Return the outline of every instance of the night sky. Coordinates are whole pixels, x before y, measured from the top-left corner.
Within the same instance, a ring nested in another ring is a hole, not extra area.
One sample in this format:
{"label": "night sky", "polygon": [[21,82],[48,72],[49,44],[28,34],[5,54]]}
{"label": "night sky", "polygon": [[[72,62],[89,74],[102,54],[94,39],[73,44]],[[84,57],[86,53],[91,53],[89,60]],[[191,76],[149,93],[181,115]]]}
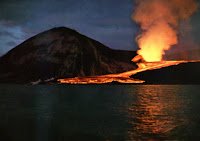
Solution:
{"label": "night sky", "polygon": [[[132,22],[130,16],[134,9],[133,0],[1,0],[0,3],[0,56],[4,54],[11,49],[22,42],[31,37],[41,32],[55,27],[64,26],[74,29],[81,33],[86,35],[114,49],[131,50],[137,50],[137,46],[134,39],[137,34],[139,30],[138,26]],[[180,44],[186,48],[192,48],[198,48],[200,44],[200,39],[199,41],[200,33],[200,13],[199,11],[193,15],[190,22],[186,21],[182,22],[180,28],[181,32],[180,35]]]}

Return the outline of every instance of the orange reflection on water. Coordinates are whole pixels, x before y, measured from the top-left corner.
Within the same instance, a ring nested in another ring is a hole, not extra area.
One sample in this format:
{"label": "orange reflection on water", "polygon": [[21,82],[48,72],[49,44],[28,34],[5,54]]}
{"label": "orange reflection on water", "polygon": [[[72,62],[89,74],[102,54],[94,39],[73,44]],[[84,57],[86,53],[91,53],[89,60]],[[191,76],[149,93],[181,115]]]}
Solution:
{"label": "orange reflection on water", "polygon": [[169,132],[181,124],[182,124],[186,121],[180,116],[178,116],[180,107],[182,107],[181,99],[178,94],[173,92],[178,92],[178,88],[177,86],[176,91],[172,91],[166,86],[141,85],[136,88],[137,89],[136,94],[137,92],[136,102],[132,102],[128,107],[129,117],[133,120],[129,120],[130,124],[132,125],[132,129],[130,129],[128,134],[133,137],[135,137],[131,139],[134,139],[139,136],[143,139],[148,139],[152,136],[157,136],[161,137],[166,135]]}

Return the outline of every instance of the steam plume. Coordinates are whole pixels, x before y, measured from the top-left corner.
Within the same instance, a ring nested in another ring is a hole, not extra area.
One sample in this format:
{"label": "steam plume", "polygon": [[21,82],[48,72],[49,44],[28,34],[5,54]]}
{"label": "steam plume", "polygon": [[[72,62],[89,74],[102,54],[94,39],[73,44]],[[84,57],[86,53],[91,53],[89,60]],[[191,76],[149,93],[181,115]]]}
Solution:
{"label": "steam plume", "polygon": [[171,46],[177,44],[178,40],[177,36],[178,32],[177,28],[179,24],[180,20],[185,20],[189,18],[191,14],[198,10],[198,3],[194,0],[134,0],[136,7],[132,16],[133,21],[134,21],[141,26],[141,31],[137,37],[136,36],[136,40],[138,44],[140,49],[137,54],[144,56],[142,57],[147,61],[160,61],[162,60],[162,56],[165,54],[164,50],[169,50]]}

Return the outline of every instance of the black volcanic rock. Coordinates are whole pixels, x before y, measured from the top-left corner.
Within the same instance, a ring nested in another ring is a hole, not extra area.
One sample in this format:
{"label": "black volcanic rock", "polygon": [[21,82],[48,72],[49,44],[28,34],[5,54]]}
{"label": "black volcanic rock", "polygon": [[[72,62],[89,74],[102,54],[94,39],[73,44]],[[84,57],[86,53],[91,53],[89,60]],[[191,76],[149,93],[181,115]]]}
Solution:
{"label": "black volcanic rock", "polygon": [[118,73],[131,70],[137,67],[135,63],[131,62],[131,60],[137,53],[133,51],[129,51],[113,50],[98,42],[85,36],[80,34],[74,30],[64,27],[57,27],[39,34],[27,40],[21,44],[14,48],[6,54],[0,58],[0,82],[3,83],[7,82],[20,83],[25,83],[33,81],[50,79],[65,78],[81,76],[90,76],[107,74]]}
{"label": "black volcanic rock", "polygon": [[133,78],[138,79],[145,80],[146,82],[144,83],[149,84],[200,84],[200,63],[196,62],[197,63],[192,63],[180,64],[176,66],[172,66],[159,69],[154,70],[150,70],[136,74],[137,75],[132,76]]}

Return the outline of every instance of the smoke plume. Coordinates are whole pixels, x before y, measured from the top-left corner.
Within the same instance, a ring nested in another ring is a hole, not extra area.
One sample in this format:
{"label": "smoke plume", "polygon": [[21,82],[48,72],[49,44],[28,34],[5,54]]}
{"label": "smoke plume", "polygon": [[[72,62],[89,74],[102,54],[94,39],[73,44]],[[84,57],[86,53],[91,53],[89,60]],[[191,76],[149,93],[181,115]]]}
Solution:
{"label": "smoke plume", "polygon": [[181,20],[187,20],[198,8],[198,3],[194,0],[134,0],[136,6],[134,12],[132,16],[133,21],[140,25],[141,29],[141,30],[136,39],[140,49],[137,54],[144,56],[142,57],[147,61],[160,61],[162,60],[162,56],[165,54],[165,50],[169,50],[171,46],[177,44],[178,42],[178,37],[177,39],[178,32],[177,28]]}

